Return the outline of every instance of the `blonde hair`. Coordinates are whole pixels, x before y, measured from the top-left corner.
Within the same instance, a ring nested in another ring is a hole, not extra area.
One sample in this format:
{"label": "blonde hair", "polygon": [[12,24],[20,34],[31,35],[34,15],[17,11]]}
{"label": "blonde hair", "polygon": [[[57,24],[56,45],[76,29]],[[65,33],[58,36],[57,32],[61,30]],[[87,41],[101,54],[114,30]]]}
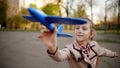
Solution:
{"label": "blonde hair", "polygon": [[93,20],[91,20],[88,18],[80,18],[87,21],[88,22],[90,22],[90,25],[91,29],[94,29],[94,25],[92,21]]}
{"label": "blonde hair", "polygon": [[91,35],[90,40],[94,40],[93,39],[95,35],[95,31],[93,21],[88,18],[82,18],[88,21],[87,22],[91,23],[90,24],[91,31]]}

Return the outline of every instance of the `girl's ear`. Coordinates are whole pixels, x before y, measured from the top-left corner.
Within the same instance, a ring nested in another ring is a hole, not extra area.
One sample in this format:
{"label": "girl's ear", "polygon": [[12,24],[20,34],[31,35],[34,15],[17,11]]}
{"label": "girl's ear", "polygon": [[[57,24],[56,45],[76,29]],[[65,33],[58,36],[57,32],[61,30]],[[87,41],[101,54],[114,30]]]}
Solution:
{"label": "girl's ear", "polygon": [[90,40],[94,40],[93,39],[95,35],[95,31],[96,30],[92,29],[90,35]]}

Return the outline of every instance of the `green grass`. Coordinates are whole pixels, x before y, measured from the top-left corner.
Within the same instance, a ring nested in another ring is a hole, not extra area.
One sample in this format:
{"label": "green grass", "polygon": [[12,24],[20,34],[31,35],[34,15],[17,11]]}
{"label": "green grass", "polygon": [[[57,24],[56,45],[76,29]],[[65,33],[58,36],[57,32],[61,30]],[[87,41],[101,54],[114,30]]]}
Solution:
{"label": "green grass", "polygon": [[102,42],[113,43],[120,43],[120,41],[118,41],[107,39],[98,39],[95,41]]}
{"label": "green grass", "polygon": [[119,31],[115,30],[107,30],[106,32],[103,30],[97,30],[95,31],[99,33],[110,34],[119,34],[120,36],[120,29]]}
{"label": "green grass", "polygon": [[40,30],[22,30],[10,29],[0,29],[0,31],[11,31],[15,32],[13,31],[24,32],[40,32]]}

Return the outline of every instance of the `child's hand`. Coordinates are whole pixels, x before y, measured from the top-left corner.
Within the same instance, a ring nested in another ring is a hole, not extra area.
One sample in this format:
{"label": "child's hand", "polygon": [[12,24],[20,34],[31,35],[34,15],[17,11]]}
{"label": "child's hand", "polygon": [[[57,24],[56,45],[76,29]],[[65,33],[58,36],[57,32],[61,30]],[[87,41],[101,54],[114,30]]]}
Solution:
{"label": "child's hand", "polygon": [[48,29],[41,31],[41,33],[38,38],[47,46],[48,50],[52,53],[54,53],[57,47],[57,38],[56,34],[57,36],[57,31],[56,26],[53,33],[51,33]]}
{"label": "child's hand", "polygon": [[119,56],[117,52],[115,52],[114,56],[117,57]]}

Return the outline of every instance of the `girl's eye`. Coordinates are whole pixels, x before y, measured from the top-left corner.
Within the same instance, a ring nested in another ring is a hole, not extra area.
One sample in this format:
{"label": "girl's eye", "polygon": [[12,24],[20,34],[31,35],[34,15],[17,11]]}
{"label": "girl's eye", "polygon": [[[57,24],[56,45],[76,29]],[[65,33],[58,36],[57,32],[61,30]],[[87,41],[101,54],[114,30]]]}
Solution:
{"label": "girl's eye", "polygon": [[77,30],[80,28],[78,27],[74,28]]}
{"label": "girl's eye", "polygon": [[84,30],[85,30],[89,29],[86,27],[81,28]]}
{"label": "girl's eye", "polygon": [[75,28],[77,31],[80,27],[76,25]]}

